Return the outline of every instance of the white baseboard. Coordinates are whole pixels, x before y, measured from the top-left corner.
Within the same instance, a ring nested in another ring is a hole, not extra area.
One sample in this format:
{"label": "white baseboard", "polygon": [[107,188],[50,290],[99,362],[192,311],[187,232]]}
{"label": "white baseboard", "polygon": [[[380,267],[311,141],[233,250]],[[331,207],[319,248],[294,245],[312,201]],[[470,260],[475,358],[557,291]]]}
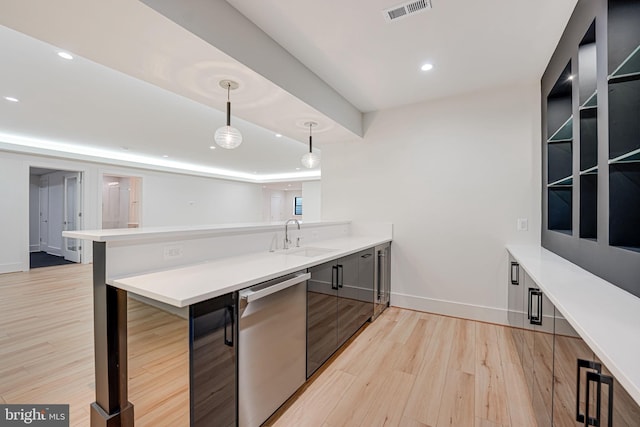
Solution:
{"label": "white baseboard", "polygon": [[390,304],[397,307],[432,313],[473,320],[504,325],[508,325],[507,310],[493,307],[489,307],[456,302],[395,293],[391,293],[391,299]]}
{"label": "white baseboard", "polygon": [[16,272],[27,271],[22,267],[24,267],[22,263],[11,263],[9,264],[0,264],[0,274],[7,273]]}

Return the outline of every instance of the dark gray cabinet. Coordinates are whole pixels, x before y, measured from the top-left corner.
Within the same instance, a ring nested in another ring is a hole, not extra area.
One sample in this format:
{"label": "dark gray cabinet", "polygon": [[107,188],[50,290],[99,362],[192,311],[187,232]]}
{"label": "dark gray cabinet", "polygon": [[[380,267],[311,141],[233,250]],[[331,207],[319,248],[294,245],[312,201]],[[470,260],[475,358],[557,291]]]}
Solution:
{"label": "dark gray cabinet", "polygon": [[640,427],[640,406],[631,397],[568,322],[514,258],[509,255],[508,299],[508,318],[514,343],[517,349],[523,369],[527,387],[537,425],[561,427],[595,426],[606,427]]}
{"label": "dark gray cabinet", "polygon": [[234,294],[229,294],[191,305],[189,310],[190,400],[190,426],[225,427],[236,426],[237,415],[236,366],[237,362],[236,355],[237,330],[236,326],[236,304]]}
{"label": "dark gray cabinet", "polygon": [[527,390],[530,397],[538,426],[551,425],[552,414],[553,358],[554,308],[548,299],[529,276],[511,256],[508,286],[508,319],[511,326],[512,336],[517,349],[523,369]]}
{"label": "dark gray cabinet", "polygon": [[640,407],[617,381],[605,365],[595,356],[593,352],[556,309],[556,331],[555,335],[554,368],[553,425],[557,427],[574,427],[587,425],[605,427],[640,427]]}
{"label": "dark gray cabinet", "polygon": [[307,289],[307,378],[311,375],[372,316],[374,300],[374,249],[372,248],[333,261],[310,268],[311,277],[308,281]]}

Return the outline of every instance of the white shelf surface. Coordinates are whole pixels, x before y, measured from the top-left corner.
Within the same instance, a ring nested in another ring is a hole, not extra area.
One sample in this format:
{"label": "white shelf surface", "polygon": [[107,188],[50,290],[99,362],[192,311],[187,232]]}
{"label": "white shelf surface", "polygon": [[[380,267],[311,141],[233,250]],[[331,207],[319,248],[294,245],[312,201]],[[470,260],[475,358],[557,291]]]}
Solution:
{"label": "white shelf surface", "polygon": [[640,299],[555,254],[539,246],[524,246],[508,245],[507,249],[593,351],[598,356],[636,402],[640,405],[640,326]]}
{"label": "white shelf surface", "polygon": [[295,272],[390,241],[390,237],[377,236],[363,237],[352,236],[315,242],[310,247],[334,250],[312,257],[308,257],[292,254],[297,248],[272,252],[267,251],[220,259],[203,263],[130,276],[112,278],[108,280],[108,284],[135,294],[181,308],[291,273]]}
{"label": "white shelf surface", "polygon": [[[67,231],[62,232],[63,237],[82,239],[99,242],[140,240],[177,237],[181,238],[198,237],[227,234],[231,233],[236,234],[248,233],[264,231],[279,231],[283,230],[284,222],[276,222],[272,223],[258,223],[224,224],[188,226],[146,227],[140,228],[106,229]],[[314,226],[328,226],[335,225],[348,224],[352,221],[300,221],[301,225]]]}

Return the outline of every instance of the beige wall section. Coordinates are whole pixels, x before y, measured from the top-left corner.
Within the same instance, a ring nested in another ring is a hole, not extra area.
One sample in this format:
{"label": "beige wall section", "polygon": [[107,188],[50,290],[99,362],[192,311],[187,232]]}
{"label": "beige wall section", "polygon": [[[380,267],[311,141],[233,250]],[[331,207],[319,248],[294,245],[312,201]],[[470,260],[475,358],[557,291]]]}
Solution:
{"label": "beige wall section", "polygon": [[[540,238],[540,119],[539,84],[533,83],[500,88],[369,114],[365,117],[366,133],[363,140],[339,144],[326,144],[323,149],[322,192],[322,219],[346,218],[357,220],[393,222],[394,228],[392,259],[392,304],[482,320],[506,323],[507,262],[506,243],[538,243]],[[528,218],[528,231],[516,231],[517,218]]]}

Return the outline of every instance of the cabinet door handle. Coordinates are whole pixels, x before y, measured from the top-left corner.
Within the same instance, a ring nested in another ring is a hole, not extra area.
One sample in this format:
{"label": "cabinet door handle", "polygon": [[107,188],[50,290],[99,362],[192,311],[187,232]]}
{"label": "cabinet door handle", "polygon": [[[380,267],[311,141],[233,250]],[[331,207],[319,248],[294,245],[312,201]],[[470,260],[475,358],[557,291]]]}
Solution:
{"label": "cabinet door handle", "polygon": [[332,280],[331,287],[333,290],[337,290],[338,288],[338,266],[334,266],[336,265],[332,266]]}
{"label": "cabinet door handle", "polygon": [[516,262],[511,262],[511,273],[510,277],[512,286],[513,285],[519,285],[519,264]]}
{"label": "cabinet door handle", "polygon": [[[233,347],[234,345],[234,323],[235,325],[234,319],[233,306],[227,306],[225,311],[224,318],[224,342],[226,346]],[[232,324],[231,325],[231,338],[228,337],[228,323]],[[226,321],[228,316],[230,318],[230,322]]]}
{"label": "cabinet door handle", "polygon": [[590,382],[594,382],[596,385],[596,412],[595,423],[593,425],[600,427],[604,427],[601,423],[601,408],[602,400],[601,395],[603,382],[608,385],[608,420],[607,427],[613,427],[612,419],[613,413],[613,377],[594,372],[587,372],[586,381],[586,405],[585,413],[586,419],[590,422],[594,419],[589,416],[590,386]]}
{"label": "cabinet door handle", "polygon": [[343,278],[344,280],[343,265],[338,264],[340,265],[337,265],[338,269],[338,279],[339,277],[338,284],[338,288],[343,288]]}
{"label": "cabinet door handle", "polygon": [[[596,420],[593,418],[589,418],[587,423],[585,423],[585,415],[580,412],[580,389],[581,369],[589,369],[593,371],[598,374],[602,373],[601,372],[601,364],[597,362],[580,359],[577,359],[577,368],[576,391],[576,421],[583,423],[586,425],[595,425]],[[587,394],[589,385],[587,380],[586,389],[587,387]],[[588,399],[586,406],[588,407]],[[588,415],[588,408],[587,412]]]}
{"label": "cabinet door handle", "polygon": [[381,285],[383,270],[383,264],[382,266],[383,258],[383,252],[379,250],[377,253],[377,259],[376,270],[375,272],[377,277],[376,278],[376,302],[380,302],[381,298]]}
{"label": "cabinet door handle", "polygon": [[370,253],[368,253],[363,255],[360,257],[364,259],[371,257],[373,255]]}
{"label": "cabinet door handle", "polygon": [[[528,317],[530,321],[530,324],[535,325],[542,325],[542,293],[539,289],[533,288],[529,288],[528,293]],[[533,298],[534,294],[538,299],[537,312],[535,316],[533,315],[532,310]]]}

